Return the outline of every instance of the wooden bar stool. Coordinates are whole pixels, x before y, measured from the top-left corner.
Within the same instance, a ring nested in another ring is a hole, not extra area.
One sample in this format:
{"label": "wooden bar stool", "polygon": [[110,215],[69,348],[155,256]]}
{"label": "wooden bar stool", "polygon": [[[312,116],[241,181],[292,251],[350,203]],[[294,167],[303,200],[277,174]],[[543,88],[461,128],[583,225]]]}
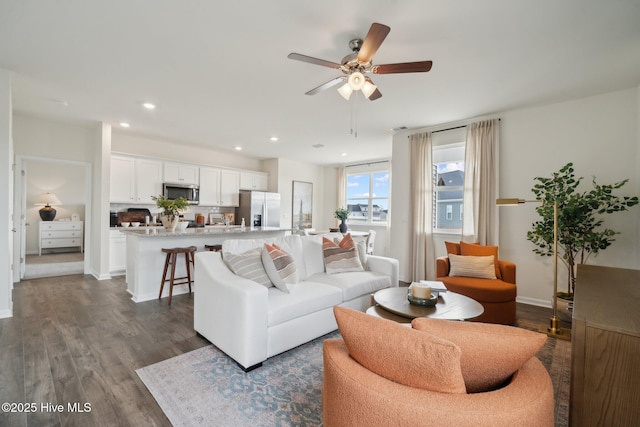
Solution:
{"label": "wooden bar stool", "polygon": [[[197,249],[194,245],[189,247],[177,248],[163,248],[162,252],[167,254],[166,257],[162,279],[159,295],[159,299],[161,298],[164,286],[166,282],[170,282],[170,287],[168,304],[171,305],[173,289],[174,285],[188,284],[190,294],[191,292],[191,284],[193,281],[191,274],[191,267],[194,266],[194,255]],[[178,254],[184,254],[185,258],[186,276],[182,277],[175,277],[175,273],[177,258]],[[168,266],[171,265],[170,277],[167,279]]]}
{"label": "wooden bar stool", "polygon": [[222,250],[222,245],[220,244],[216,244],[214,245],[205,245],[205,249],[209,250],[210,251],[218,252]]}

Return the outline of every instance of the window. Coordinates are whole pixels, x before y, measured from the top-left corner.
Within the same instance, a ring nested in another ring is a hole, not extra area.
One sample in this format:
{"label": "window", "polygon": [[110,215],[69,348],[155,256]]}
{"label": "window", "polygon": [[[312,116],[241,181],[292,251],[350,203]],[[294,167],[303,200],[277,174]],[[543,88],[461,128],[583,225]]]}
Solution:
{"label": "window", "polygon": [[353,224],[357,223],[386,225],[389,211],[389,171],[386,169],[381,171],[371,172],[356,172],[347,174],[346,192],[347,198],[347,208],[349,211],[349,221]]}
{"label": "window", "polygon": [[433,226],[435,232],[460,232],[462,228],[463,208],[464,162],[464,143],[457,143],[438,147],[434,147],[433,156],[434,161],[433,172],[434,195]]}

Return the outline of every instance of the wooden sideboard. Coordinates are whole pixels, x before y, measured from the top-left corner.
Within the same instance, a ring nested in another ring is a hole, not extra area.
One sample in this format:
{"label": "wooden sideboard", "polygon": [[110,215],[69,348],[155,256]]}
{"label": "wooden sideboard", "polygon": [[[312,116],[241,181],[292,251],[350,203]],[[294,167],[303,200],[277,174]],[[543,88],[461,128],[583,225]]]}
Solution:
{"label": "wooden sideboard", "polygon": [[569,421],[571,426],[637,426],[640,421],[640,270],[580,265],[578,267],[572,327],[572,355],[570,412]]}

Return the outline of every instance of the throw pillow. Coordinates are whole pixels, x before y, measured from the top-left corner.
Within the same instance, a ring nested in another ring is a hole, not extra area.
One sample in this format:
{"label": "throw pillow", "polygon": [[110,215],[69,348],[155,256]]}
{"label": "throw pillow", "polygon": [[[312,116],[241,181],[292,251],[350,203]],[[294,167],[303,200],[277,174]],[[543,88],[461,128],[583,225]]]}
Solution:
{"label": "throw pillow", "polygon": [[265,243],[262,253],[262,261],[268,276],[275,286],[280,290],[288,293],[292,291],[294,286],[298,281],[298,275],[295,262],[291,256],[276,244],[272,245]]}
{"label": "throw pillow", "polygon": [[472,322],[462,322],[423,318],[417,318],[412,321],[412,327],[416,329],[448,340],[456,344],[461,350],[461,368],[468,393],[472,393],[493,390],[501,386],[532,357],[534,357],[547,340],[547,335],[510,326]]}
{"label": "throw pillow", "polygon": [[451,254],[460,255],[460,244],[455,242],[444,241],[447,250],[447,254]]}
{"label": "throw pillow", "polygon": [[460,255],[471,256],[487,256],[491,255],[494,256],[495,274],[498,279],[502,279],[498,263],[498,246],[485,246],[477,244],[468,243],[461,241],[460,244]]}
{"label": "throw pillow", "polygon": [[234,274],[254,281],[266,287],[272,287],[273,285],[264,268],[261,255],[262,251],[259,247],[240,254],[234,254],[226,252],[223,252],[223,259],[227,264]]}
{"label": "throw pillow", "polygon": [[466,390],[460,366],[460,350],[458,346],[442,338],[405,327],[398,323],[339,306],[334,306],[334,313],[341,334],[351,357],[367,369],[390,380],[412,387],[439,392],[464,394]]}
{"label": "throw pillow", "polygon": [[450,265],[449,276],[458,276],[471,277],[485,279],[496,279],[494,263],[494,256],[466,256],[449,254],[449,261]]}
{"label": "throw pillow", "polygon": [[350,234],[347,234],[338,245],[326,237],[323,237],[323,253],[326,272],[329,274],[358,271],[364,271],[358,255],[356,246]]}

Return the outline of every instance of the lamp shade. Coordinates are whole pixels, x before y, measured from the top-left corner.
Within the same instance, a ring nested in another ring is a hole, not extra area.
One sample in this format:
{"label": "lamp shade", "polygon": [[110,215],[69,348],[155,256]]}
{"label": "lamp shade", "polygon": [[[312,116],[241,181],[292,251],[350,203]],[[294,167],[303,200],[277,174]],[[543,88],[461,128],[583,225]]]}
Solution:
{"label": "lamp shade", "polygon": [[349,84],[350,83],[345,83],[344,85],[339,88],[338,87],[338,92],[339,92],[341,96],[347,100],[349,100],[353,90]]}
{"label": "lamp shade", "polygon": [[363,74],[359,72],[356,71],[349,75],[348,82],[348,83],[354,91],[355,90],[361,90],[363,87],[365,83],[365,78]]}
{"label": "lamp shade", "polygon": [[364,84],[362,88],[362,91],[364,95],[368,98],[374,93],[377,88],[378,87],[371,82],[367,80]]}
{"label": "lamp shade", "polygon": [[40,216],[43,221],[53,221],[56,214],[56,210],[50,205],[60,205],[61,201],[57,198],[55,194],[51,193],[43,193],[35,204],[37,206],[44,206],[39,212]]}

